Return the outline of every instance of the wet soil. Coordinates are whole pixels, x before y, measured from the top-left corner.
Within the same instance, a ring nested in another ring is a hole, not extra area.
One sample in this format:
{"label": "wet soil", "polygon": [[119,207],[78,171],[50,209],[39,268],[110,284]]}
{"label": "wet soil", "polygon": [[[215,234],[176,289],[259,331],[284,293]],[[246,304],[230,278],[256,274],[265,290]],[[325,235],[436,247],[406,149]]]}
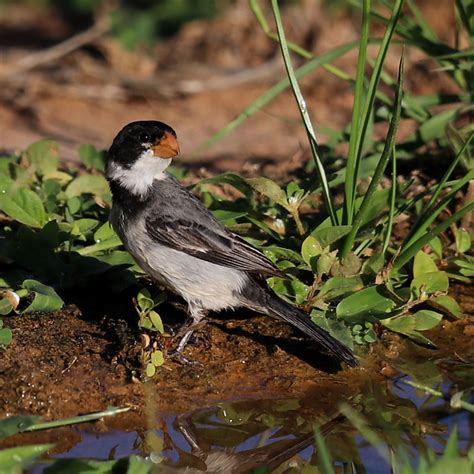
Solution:
{"label": "wet soil", "polygon": [[[5,325],[13,329],[13,342],[4,350],[0,359],[0,418],[17,414],[36,414],[48,419],[58,419],[82,413],[102,410],[109,406],[131,406],[137,414],[143,414],[151,396],[155,409],[161,413],[177,413],[195,410],[222,400],[280,398],[304,399],[310,393],[318,399],[318,404],[330,412],[340,400],[356,394],[363,381],[395,375],[392,366],[407,345],[401,338],[391,333],[383,334],[380,341],[367,353],[359,352],[363,368],[342,370],[308,341],[300,339],[288,326],[265,317],[237,312],[212,318],[186,350],[186,356],[200,362],[203,366],[185,365],[169,360],[148,383],[139,382],[141,369],[138,365],[140,344],[133,312],[127,308],[125,300],[118,311],[106,314],[73,304],[61,311],[45,314],[26,314],[5,319]],[[473,296],[472,286],[458,285],[453,291],[467,315],[465,319],[453,322],[446,321],[429,335],[438,346],[438,350],[418,348],[427,358],[454,357],[469,358],[473,356],[472,336]],[[160,312],[166,320],[177,311],[171,306],[166,306]]]}

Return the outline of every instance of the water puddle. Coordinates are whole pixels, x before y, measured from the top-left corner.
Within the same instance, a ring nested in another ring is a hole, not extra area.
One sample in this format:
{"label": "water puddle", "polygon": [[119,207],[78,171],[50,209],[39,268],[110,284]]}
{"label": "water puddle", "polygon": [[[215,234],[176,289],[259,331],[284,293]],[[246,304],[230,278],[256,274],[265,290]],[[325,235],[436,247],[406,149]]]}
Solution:
{"label": "water puddle", "polygon": [[[71,439],[71,446],[51,455],[49,459],[89,459],[104,460],[119,459],[132,454],[144,456],[158,464],[158,472],[295,472],[316,473],[321,459],[314,447],[314,427],[318,427],[322,434],[336,472],[375,474],[391,473],[390,460],[403,449],[414,462],[430,448],[439,454],[443,452],[450,432],[457,426],[461,453],[472,445],[474,424],[473,412],[456,408],[456,392],[465,391],[460,400],[472,404],[473,398],[469,391],[474,385],[474,350],[466,338],[448,358],[442,351],[433,352],[406,341],[401,347],[398,358],[391,364],[391,369],[399,374],[390,379],[367,378],[360,386],[357,394],[346,400],[334,400],[332,409],[322,395],[321,388],[310,390],[301,398],[222,401],[211,406],[172,416],[160,416],[153,410],[154,400],[148,400],[145,428],[137,430],[123,428],[97,432],[97,426],[70,428],[63,432],[62,439]],[[29,472],[42,473],[49,463],[44,459]],[[444,398],[427,393],[419,386],[427,386],[443,393]],[[345,403],[351,421],[337,413],[341,403]],[[153,393],[150,386],[146,393]]]}

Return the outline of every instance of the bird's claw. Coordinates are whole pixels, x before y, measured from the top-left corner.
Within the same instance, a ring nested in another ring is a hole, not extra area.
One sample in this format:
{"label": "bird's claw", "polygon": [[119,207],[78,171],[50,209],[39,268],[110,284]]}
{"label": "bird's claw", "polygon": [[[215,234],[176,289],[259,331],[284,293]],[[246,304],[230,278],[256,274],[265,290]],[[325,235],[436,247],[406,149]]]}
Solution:
{"label": "bird's claw", "polygon": [[203,367],[203,364],[197,360],[191,359],[187,357],[178,348],[172,350],[167,353],[168,358],[173,360],[183,365],[198,367]]}

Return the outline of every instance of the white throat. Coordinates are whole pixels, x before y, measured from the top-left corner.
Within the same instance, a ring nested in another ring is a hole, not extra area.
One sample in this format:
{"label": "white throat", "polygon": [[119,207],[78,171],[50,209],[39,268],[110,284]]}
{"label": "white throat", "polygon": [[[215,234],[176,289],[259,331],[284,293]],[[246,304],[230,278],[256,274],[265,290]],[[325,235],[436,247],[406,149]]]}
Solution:
{"label": "white throat", "polygon": [[141,154],[131,168],[125,168],[114,162],[109,162],[107,170],[107,177],[111,180],[117,181],[129,191],[130,193],[143,196],[149,189],[152,185],[154,180],[160,180],[165,179],[166,175],[164,171],[171,164],[172,158],[166,159],[157,157],[153,154],[153,150],[147,150]]}

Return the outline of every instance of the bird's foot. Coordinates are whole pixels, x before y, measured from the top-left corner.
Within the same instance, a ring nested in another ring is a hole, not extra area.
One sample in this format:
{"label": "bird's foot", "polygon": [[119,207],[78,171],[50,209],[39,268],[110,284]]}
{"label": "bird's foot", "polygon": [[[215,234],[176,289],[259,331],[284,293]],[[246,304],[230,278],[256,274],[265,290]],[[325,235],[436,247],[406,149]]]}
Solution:
{"label": "bird's foot", "polygon": [[177,347],[173,349],[167,353],[168,357],[175,360],[180,363],[184,365],[190,365],[203,366],[200,362],[192,360],[184,356],[183,352],[187,345],[191,337],[196,330],[201,328],[207,323],[204,321],[199,321],[201,322],[186,325],[182,327],[180,332],[182,335]]}
{"label": "bird's foot", "polygon": [[167,353],[168,358],[177,362],[182,365],[195,367],[199,368],[203,367],[203,364],[195,359],[191,359],[187,357],[180,351],[177,348],[172,350]]}

